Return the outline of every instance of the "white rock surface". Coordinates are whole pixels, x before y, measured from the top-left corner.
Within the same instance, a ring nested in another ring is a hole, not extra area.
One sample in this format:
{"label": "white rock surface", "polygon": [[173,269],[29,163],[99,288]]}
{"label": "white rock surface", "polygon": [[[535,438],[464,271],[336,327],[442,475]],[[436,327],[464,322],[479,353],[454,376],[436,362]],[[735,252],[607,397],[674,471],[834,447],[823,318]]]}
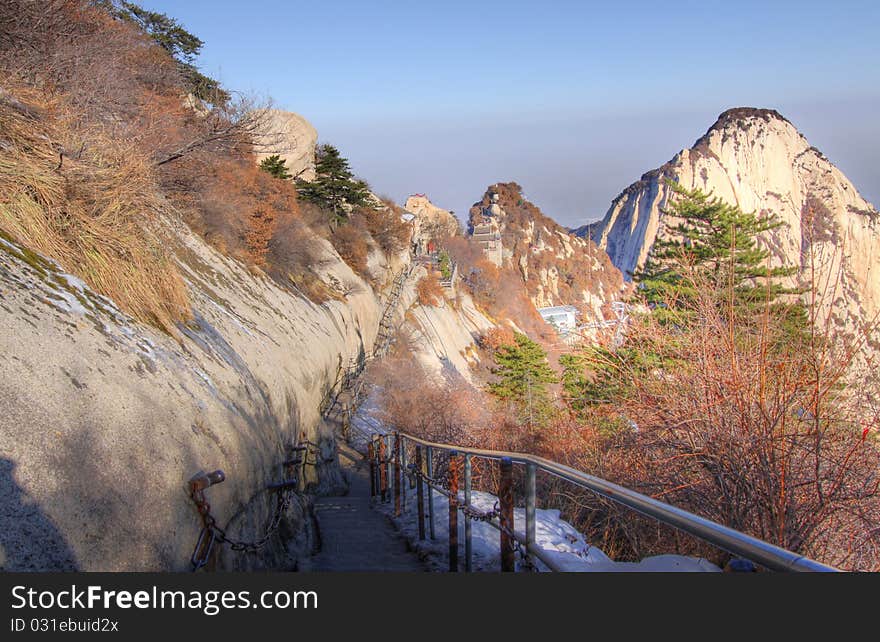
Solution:
{"label": "white rock surface", "polygon": [[413,306],[408,316],[407,325],[414,340],[414,356],[427,371],[439,376],[445,370],[454,370],[470,383],[474,383],[471,373],[471,364],[477,361],[476,339],[495,325],[475,307],[469,295],[459,292],[455,307],[449,301],[445,301],[439,306]]}
{"label": "white rock surface", "polygon": [[[215,517],[231,536],[252,540],[261,536],[276,504],[266,485],[281,480],[289,445],[308,439],[320,445],[316,482],[326,487],[340,484],[332,430],[321,422],[318,408],[339,367],[372,350],[382,309],[381,298],[325,244],[321,267],[326,279],[331,275],[350,291],[346,300],[317,305],[214,251],[185,228],[175,231],[176,251],[189,286],[195,318],[181,328],[181,342],[134,321],[50,261],[23,261],[21,248],[4,240],[0,249],[0,489],[0,570],[186,570],[202,524],[184,485],[197,471],[225,470],[227,481],[206,491]],[[310,547],[308,521],[301,503],[295,501],[279,532],[260,555],[235,554],[223,546],[217,562],[218,569],[291,568]]]}
{"label": "white rock surface", "polygon": [[257,139],[256,156],[258,162],[271,155],[277,154],[286,161],[286,166],[293,177],[311,180],[315,179],[315,149],[318,139],[317,131],[305,118],[293,112],[274,109],[267,110],[266,129]]}

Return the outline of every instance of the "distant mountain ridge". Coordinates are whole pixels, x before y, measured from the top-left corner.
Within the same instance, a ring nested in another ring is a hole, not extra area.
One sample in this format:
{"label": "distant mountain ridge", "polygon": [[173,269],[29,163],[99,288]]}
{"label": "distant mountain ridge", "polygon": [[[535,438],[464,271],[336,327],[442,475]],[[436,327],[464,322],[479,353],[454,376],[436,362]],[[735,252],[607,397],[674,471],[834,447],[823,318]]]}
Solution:
{"label": "distant mountain ridge", "polygon": [[775,110],[740,107],[723,112],[704,135],[665,164],[645,174],[615,197],[603,220],[573,230],[574,235],[592,238],[627,278],[644,263],[656,239],[667,234],[664,211],[670,193],[669,180],[690,189],[699,188],[747,211],[776,214],[786,225],[765,235],[764,241],[775,261],[798,265],[800,279],[807,279],[811,263],[818,265],[823,301],[838,324],[851,327],[874,318],[880,310],[880,231],[877,209],[860,195],[854,185],[784,117]]}

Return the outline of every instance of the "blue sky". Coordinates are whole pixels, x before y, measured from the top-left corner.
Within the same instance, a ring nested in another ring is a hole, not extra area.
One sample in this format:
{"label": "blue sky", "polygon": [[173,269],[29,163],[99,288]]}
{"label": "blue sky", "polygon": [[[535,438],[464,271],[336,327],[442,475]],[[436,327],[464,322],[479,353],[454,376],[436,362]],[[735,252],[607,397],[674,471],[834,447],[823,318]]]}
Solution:
{"label": "blue sky", "polygon": [[172,15],[206,42],[198,64],[232,88],[271,96],[279,107],[301,113],[317,127],[321,140],[337,145],[375,190],[401,201],[411,192],[426,192],[435,203],[463,215],[491,182],[519,181],[529,198],[562,223],[573,226],[603,216],[615,194],[698,138],[730,106],[777,108],[847,174],[866,198],[880,205],[880,47],[877,37],[880,1],[797,2],[779,1],[575,2],[461,1],[425,2],[285,2],[214,0],[142,0],[143,6]]}

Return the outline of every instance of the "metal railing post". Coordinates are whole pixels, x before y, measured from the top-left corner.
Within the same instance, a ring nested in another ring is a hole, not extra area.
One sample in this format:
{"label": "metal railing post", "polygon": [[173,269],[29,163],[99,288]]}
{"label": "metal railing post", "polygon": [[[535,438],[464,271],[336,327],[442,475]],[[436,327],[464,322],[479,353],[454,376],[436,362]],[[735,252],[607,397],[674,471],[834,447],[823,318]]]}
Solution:
{"label": "metal railing post", "polygon": [[376,496],[376,471],[375,450],[373,442],[371,440],[367,446],[368,451],[367,455],[369,463],[370,477],[370,491],[371,499]]}
{"label": "metal railing post", "polygon": [[455,450],[449,452],[449,458],[447,475],[449,518],[449,530],[448,534],[449,544],[449,572],[458,572],[458,489],[459,485],[458,472],[458,454]]}
{"label": "metal railing post", "polygon": [[[434,506],[433,495],[433,489],[430,481],[428,484],[428,506],[429,528],[430,538],[435,540]],[[426,447],[427,471],[427,477],[433,481],[433,447]]]}
{"label": "metal railing post", "polygon": [[379,484],[381,496],[381,501],[384,502],[387,500],[387,467],[384,462],[386,458],[386,441],[381,436],[378,440],[378,457],[379,479]]}
{"label": "metal railing post", "polygon": [[392,480],[394,464],[393,454],[393,446],[392,435],[386,433],[385,437],[386,445],[386,451],[388,454],[386,468],[386,475],[388,480],[387,491],[388,489],[387,501],[391,502],[393,489],[392,486]]}
{"label": "metal railing post", "polygon": [[534,463],[528,462],[526,466],[525,495],[525,525],[526,551],[531,546],[536,544],[536,474],[537,468]]}
{"label": "metal railing post", "polygon": [[418,518],[419,540],[425,540],[425,525],[424,502],[424,484],[422,476],[423,471],[422,445],[415,445],[415,462],[418,473],[417,480],[417,508]]}
{"label": "metal railing post", "polygon": [[400,461],[401,471],[400,475],[401,479],[401,500],[402,510],[406,512],[407,488],[407,478],[406,474],[407,468],[406,439],[398,433],[398,438],[400,441]]}
{"label": "metal railing post", "polygon": [[393,475],[394,504],[395,516],[398,517],[401,515],[401,444],[399,433],[395,433],[394,438],[394,452]]}
{"label": "metal railing post", "polygon": [[[472,572],[472,551],[471,518],[465,515],[464,531],[465,539],[465,572]],[[472,463],[470,454],[466,454],[464,458],[464,499],[465,505],[469,507],[471,502],[472,472]]]}
{"label": "metal railing post", "polygon": [[779,547],[659,500],[554,461],[530,454],[472,448],[436,443],[401,432],[402,437],[422,449],[421,454],[426,456],[427,471],[421,479],[428,484],[431,537],[434,538],[433,503],[433,451],[449,452],[454,450],[463,455],[502,462],[502,474],[505,459],[510,470],[508,483],[499,485],[498,494],[502,512],[498,521],[492,520],[488,524],[501,530],[501,539],[507,538],[514,547],[513,556],[507,547],[502,547],[503,558],[508,558],[511,567],[515,567],[516,542],[532,544],[528,552],[554,572],[565,568],[534,544],[537,521],[537,506],[528,496],[534,483],[531,479],[531,471],[526,470],[526,515],[528,523],[522,536],[514,532],[514,494],[512,484],[512,463],[532,464],[535,469],[559,479],[590,491],[624,508],[632,510],[665,525],[678,529],[740,558],[747,559],[769,570],[788,571],[832,572],[839,570],[793,552]]}
{"label": "metal railing post", "polygon": [[[310,446],[310,442],[306,441],[304,444],[305,448],[302,452],[302,462],[301,460],[298,481],[298,485],[297,487],[299,491],[304,491],[307,486],[307,476],[306,478]],[[301,437],[305,440],[305,434]]]}
{"label": "metal railing post", "polygon": [[500,481],[498,494],[500,507],[500,514],[499,519],[501,528],[500,533],[500,546],[501,572],[515,572],[515,552],[513,535],[514,531],[513,508],[513,489],[512,476],[513,466],[512,461],[508,456],[500,459]]}

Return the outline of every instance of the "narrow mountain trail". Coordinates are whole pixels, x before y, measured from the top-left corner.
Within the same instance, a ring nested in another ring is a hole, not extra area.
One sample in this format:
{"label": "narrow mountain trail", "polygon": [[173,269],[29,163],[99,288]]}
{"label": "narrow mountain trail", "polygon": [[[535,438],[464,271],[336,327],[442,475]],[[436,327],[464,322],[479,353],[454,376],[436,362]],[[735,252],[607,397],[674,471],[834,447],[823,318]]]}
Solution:
{"label": "narrow mountain trail", "polygon": [[349,480],[349,491],[347,495],[323,497],[316,499],[314,508],[321,543],[319,552],[300,564],[300,571],[328,572],[355,571],[422,572],[429,570],[415,553],[410,551],[407,542],[394,528],[387,516],[371,508],[370,487],[367,463],[359,453],[346,445],[340,445],[340,463]]}

